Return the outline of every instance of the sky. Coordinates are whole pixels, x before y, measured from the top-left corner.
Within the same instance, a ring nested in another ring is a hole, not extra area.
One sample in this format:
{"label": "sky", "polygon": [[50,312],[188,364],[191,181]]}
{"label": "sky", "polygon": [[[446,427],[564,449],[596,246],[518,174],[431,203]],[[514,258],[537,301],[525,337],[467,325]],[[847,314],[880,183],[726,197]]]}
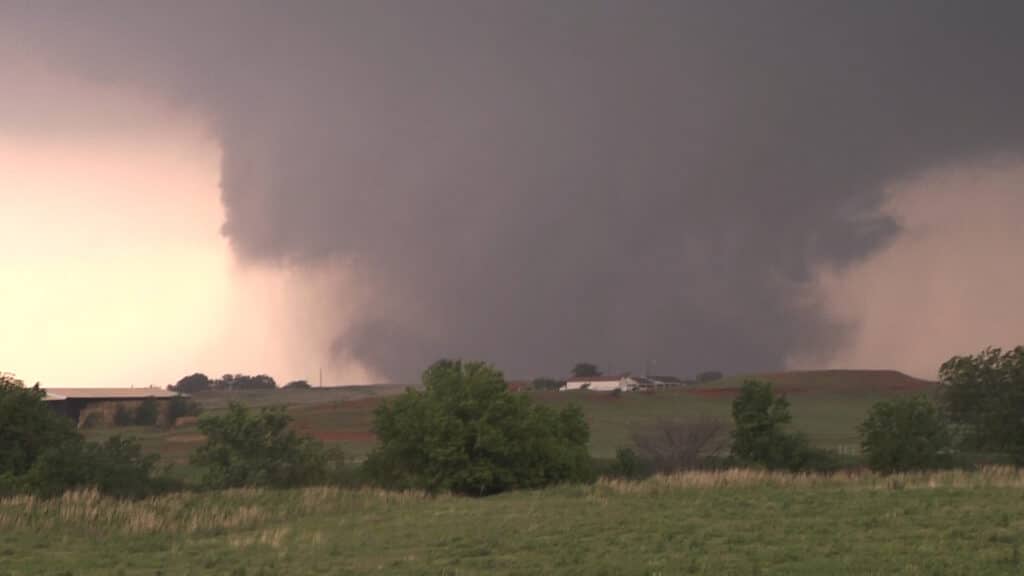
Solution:
{"label": "sky", "polygon": [[860,2],[714,2],[494,1],[257,3],[257,2],[0,1],[0,241],[0,369],[55,385],[165,385],[192,371],[270,373],[280,380],[325,376],[328,384],[414,381],[424,366],[443,356],[491,361],[512,377],[563,376],[576,361],[593,361],[607,371],[652,371],[686,376],[711,368],[733,373],[788,368],[890,368],[929,378],[950,355],[1022,343],[1024,323],[1014,301],[1024,277],[1013,263],[1024,238],[1015,223],[1024,205],[1024,77],[1017,68],[1024,51],[1020,3]]}

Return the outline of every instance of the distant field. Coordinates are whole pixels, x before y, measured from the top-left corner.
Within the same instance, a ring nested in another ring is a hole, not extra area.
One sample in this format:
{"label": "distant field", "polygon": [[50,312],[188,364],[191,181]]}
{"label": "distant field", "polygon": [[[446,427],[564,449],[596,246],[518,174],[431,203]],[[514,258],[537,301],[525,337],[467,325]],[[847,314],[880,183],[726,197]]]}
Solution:
{"label": "distant field", "polygon": [[[816,445],[848,452],[857,450],[858,441],[856,428],[874,402],[903,395],[932,393],[936,384],[888,371],[818,371],[779,373],[732,377],[713,383],[652,393],[629,393],[616,397],[608,393],[578,392],[530,392],[531,397],[542,403],[556,407],[575,402],[582,407],[591,426],[591,451],[596,457],[611,458],[618,447],[629,446],[632,432],[663,419],[717,418],[728,424],[731,420],[731,402],[743,381],[751,377],[772,381],[778,390],[785,393],[791,402],[795,428],[805,432]],[[404,386],[376,386],[282,391],[211,392],[194,396],[209,414],[223,411],[232,400],[255,407],[279,404],[288,406],[297,430],[343,448],[353,460],[359,460],[374,447],[376,441],[371,431],[373,410],[381,401],[404,390]],[[103,429],[85,431],[91,439],[101,439],[118,432],[137,435],[147,450],[161,454],[163,460],[183,468],[183,476],[188,476],[187,457],[203,440],[195,424],[168,429],[150,428]]]}
{"label": "distant field", "polygon": [[884,479],[869,475],[828,479],[737,471],[658,477],[639,483],[603,482],[593,486],[563,487],[479,499],[320,488],[276,492],[256,490],[177,494],[137,503],[117,502],[80,492],[47,503],[25,498],[0,501],[0,576],[191,574],[195,575],[364,574],[532,575],[541,574],[616,575],[695,574],[720,575],[986,575],[1022,573],[1024,531],[1024,475],[1011,469],[993,469],[978,473],[960,472]]}

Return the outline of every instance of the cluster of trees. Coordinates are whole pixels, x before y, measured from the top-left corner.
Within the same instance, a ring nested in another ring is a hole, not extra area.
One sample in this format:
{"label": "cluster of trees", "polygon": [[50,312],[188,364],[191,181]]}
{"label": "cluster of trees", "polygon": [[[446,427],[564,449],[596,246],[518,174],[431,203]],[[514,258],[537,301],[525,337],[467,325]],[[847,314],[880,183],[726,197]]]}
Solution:
{"label": "cluster of trees", "polygon": [[[175,384],[168,386],[168,390],[191,394],[205,392],[213,390],[273,390],[278,388],[275,379],[265,373],[254,376],[243,374],[226,374],[218,379],[212,379],[202,373],[195,373],[181,379]],[[306,380],[295,380],[284,385],[282,389],[310,389],[311,387]]]}

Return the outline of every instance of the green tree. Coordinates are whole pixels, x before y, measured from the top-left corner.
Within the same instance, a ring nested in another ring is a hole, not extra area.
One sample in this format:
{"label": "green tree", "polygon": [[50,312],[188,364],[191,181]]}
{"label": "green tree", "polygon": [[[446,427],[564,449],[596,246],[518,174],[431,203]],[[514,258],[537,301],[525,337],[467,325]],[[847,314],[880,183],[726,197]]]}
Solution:
{"label": "green tree", "polygon": [[192,459],[194,464],[204,469],[203,484],[211,488],[222,488],[248,486],[286,487],[324,483],[330,480],[341,464],[340,451],[326,449],[321,442],[309,437],[300,436],[288,428],[291,420],[282,407],[266,408],[255,414],[240,404],[231,403],[227,413],[221,416],[210,416],[200,419],[199,428],[207,438],[207,442],[197,450]]}
{"label": "green tree", "polygon": [[305,380],[296,380],[288,383],[284,386],[284,389],[310,389],[311,387],[309,383]]}
{"label": "green tree", "polygon": [[887,473],[934,469],[948,466],[951,461],[951,436],[945,419],[932,403],[923,397],[878,402],[872,407],[867,418],[859,427],[862,449],[872,470]]}
{"label": "green tree", "polygon": [[408,390],[405,394],[378,407],[375,414],[375,429],[381,445],[367,459],[366,469],[374,479],[388,486],[423,489],[433,492],[449,491],[473,495],[486,495],[512,489],[533,488],[555,483],[588,480],[591,473],[588,449],[589,430],[581,410],[574,405],[557,411],[536,404],[526,395],[509,393],[501,372],[483,363],[442,360],[427,369],[423,375],[424,391]]}
{"label": "green tree", "polygon": [[9,381],[0,382],[0,476],[7,475],[15,476],[23,474],[31,468],[42,453],[48,449],[72,440],[78,436],[73,424],[68,418],[58,415],[43,402],[44,392],[36,388],[25,388],[19,384]]}
{"label": "green tree", "polygon": [[575,365],[572,370],[572,375],[577,378],[589,378],[602,376],[602,374],[596,365],[591,363],[582,362]]}
{"label": "green tree", "polygon": [[771,383],[749,380],[744,383],[739,394],[733,401],[732,410],[735,427],[733,432],[732,456],[740,461],[763,466],[769,469],[782,469],[799,470],[805,468],[818,455],[811,451],[805,438],[801,435],[787,431],[786,427],[791,421],[788,401],[784,396],[774,394]]}
{"label": "green tree", "polygon": [[969,449],[1002,452],[1012,455],[1018,465],[1024,464],[1024,396],[1024,347],[1018,347],[1005,352],[999,348],[987,348],[976,355],[957,356],[944,363],[940,368],[941,400],[965,447]]}

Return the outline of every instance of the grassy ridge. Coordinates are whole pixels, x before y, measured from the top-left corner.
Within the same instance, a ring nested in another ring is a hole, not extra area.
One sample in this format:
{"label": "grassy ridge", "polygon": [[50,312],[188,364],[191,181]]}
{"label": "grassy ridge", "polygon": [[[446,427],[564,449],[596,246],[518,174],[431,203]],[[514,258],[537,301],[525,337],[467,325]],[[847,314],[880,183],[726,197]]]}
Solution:
{"label": "grassy ridge", "polygon": [[906,574],[1008,574],[1022,571],[1021,547],[1024,535],[1024,475],[1012,469],[990,469],[974,473],[955,472],[882,478],[872,475],[821,477],[734,471],[656,477],[643,482],[603,482],[587,487],[564,487],[478,499],[319,488],[276,492],[257,490],[172,495],[142,502],[115,502],[85,491],[47,502],[21,497],[0,502],[0,574],[364,574]]}

